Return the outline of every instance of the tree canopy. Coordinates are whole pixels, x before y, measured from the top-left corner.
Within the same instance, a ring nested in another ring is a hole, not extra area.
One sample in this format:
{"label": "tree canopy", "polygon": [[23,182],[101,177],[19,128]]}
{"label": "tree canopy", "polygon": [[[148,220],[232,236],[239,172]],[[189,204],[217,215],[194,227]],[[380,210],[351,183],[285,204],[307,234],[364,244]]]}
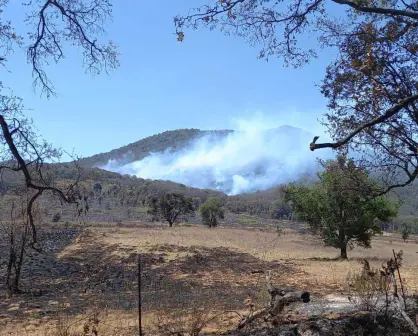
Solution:
{"label": "tree canopy", "polygon": [[322,163],[326,171],[319,174],[319,180],[310,187],[304,187],[292,185],[286,190],[286,199],[292,202],[296,216],[310,225],[311,229],[323,239],[326,245],[340,249],[341,258],[347,259],[347,248],[352,248],[355,244],[365,247],[370,247],[372,235],[380,231],[379,221],[386,221],[397,215],[397,207],[388,200],[385,196],[373,197],[376,186],[374,182],[370,180],[366,171],[356,166],[353,161],[341,156],[336,160],[331,160]]}
{"label": "tree canopy", "polygon": [[[396,187],[407,185],[416,179],[418,174],[418,2],[411,0],[291,0],[287,1],[249,0],[208,0],[206,5],[190,10],[188,14],[175,16],[174,23],[180,41],[186,38],[185,30],[206,27],[246,39],[251,45],[262,45],[258,58],[282,57],[286,63],[298,67],[319,56],[318,48],[332,47],[338,51],[337,59],[328,66],[324,79],[320,85],[321,92],[328,100],[329,111],[323,121],[330,133],[333,143],[317,143],[317,136],[310,145],[310,149],[332,148],[344,153],[351,148],[362,154],[358,161],[364,166],[380,171],[384,186],[378,193],[383,194]],[[318,38],[317,48],[308,44],[304,47],[301,42],[302,35]]]}
{"label": "tree canopy", "polygon": [[219,223],[221,219],[224,219],[224,210],[220,199],[216,197],[210,197],[210,198],[200,206],[199,211],[201,215],[202,219],[202,222],[206,225],[210,227],[216,227]]}
{"label": "tree canopy", "polygon": [[193,199],[184,195],[175,193],[168,193],[157,198],[152,198],[149,205],[149,212],[153,217],[153,219],[162,219],[168,222],[170,227],[178,220],[187,216],[194,213]]}

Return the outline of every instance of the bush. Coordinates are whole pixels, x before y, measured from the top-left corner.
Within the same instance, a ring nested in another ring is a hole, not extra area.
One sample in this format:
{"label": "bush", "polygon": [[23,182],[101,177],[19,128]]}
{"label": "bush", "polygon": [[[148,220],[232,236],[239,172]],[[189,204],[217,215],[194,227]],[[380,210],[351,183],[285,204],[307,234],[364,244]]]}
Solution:
{"label": "bush", "polygon": [[402,229],[401,233],[402,237],[402,238],[406,243],[406,241],[409,237],[411,233],[412,230],[407,226],[404,226]]}
{"label": "bush", "polygon": [[390,285],[388,281],[385,281],[386,277],[380,277],[380,273],[376,270],[374,271],[370,271],[370,274],[365,272],[357,273],[349,273],[347,277],[347,281],[349,288],[349,299],[359,310],[366,311],[375,311],[384,303],[386,296],[390,289]]}
{"label": "bush", "polygon": [[288,219],[291,217],[292,209],[290,205],[284,201],[282,200],[277,200],[277,201],[273,203],[270,213],[271,217],[274,219]]}
{"label": "bush", "polygon": [[202,217],[202,222],[206,225],[210,227],[216,227],[221,219],[224,219],[224,210],[221,203],[220,199],[215,197],[210,197],[207,201],[203,203],[199,209],[199,211]]}
{"label": "bush", "polygon": [[55,213],[52,219],[53,222],[55,223],[60,221],[61,219],[61,214],[57,212],[58,213]]}
{"label": "bush", "polygon": [[279,224],[277,224],[276,227],[276,233],[279,235],[277,236],[281,236],[283,233],[283,227]]}

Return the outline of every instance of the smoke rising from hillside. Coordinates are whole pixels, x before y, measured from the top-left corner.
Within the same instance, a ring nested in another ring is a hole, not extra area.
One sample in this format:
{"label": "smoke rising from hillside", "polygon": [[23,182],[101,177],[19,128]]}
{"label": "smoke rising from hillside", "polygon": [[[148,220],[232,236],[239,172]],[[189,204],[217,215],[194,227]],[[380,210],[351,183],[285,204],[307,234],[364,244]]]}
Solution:
{"label": "smoke rising from hillside", "polygon": [[262,120],[242,120],[237,122],[237,131],[223,137],[205,136],[197,139],[186,147],[174,152],[170,148],[163,152],[152,153],[140,161],[119,165],[117,161],[111,160],[103,169],[136,176],[147,179],[169,180],[190,186],[200,188],[218,189],[229,194],[236,194],[267,189],[276,185],[293,181],[308,173],[314,173],[317,169],[316,157],[326,158],[331,156],[331,152],[326,150],[311,152],[308,145],[312,140],[313,134],[294,127],[284,126],[272,129]]}

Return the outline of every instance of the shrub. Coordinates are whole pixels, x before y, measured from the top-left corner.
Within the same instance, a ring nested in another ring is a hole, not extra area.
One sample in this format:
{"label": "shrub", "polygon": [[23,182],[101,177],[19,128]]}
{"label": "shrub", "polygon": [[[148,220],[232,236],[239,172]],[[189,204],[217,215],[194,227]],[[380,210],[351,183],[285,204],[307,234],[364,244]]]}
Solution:
{"label": "shrub", "polygon": [[270,213],[271,217],[274,219],[288,219],[291,217],[292,209],[290,205],[286,202],[282,200],[277,200],[277,201],[273,203]]}
{"label": "shrub", "polygon": [[199,209],[199,211],[202,217],[202,222],[206,225],[210,227],[216,227],[221,219],[224,219],[224,210],[221,204],[220,198],[212,197],[207,200],[207,201],[203,203]]}
{"label": "shrub", "polygon": [[279,224],[277,224],[276,227],[276,233],[279,235],[277,236],[281,236],[283,233],[283,227]]}
{"label": "shrub", "polygon": [[54,223],[59,222],[61,219],[61,214],[57,212],[57,213],[54,214],[52,220]]}
{"label": "shrub", "polygon": [[349,299],[359,310],[366,311],[375,311],[384,303],[386,296],[390,289],[390,285],[386,278],[380,276],[379,272],[375,270],[375,271],[356,273],[349,273],[347,277],[347,281],[350,293],[349,294]]}
{"label": "shrub", "polygon": [[401,234],[402,238],[406,243],[406,241],[409,237],[411,233],[411,229],[407,226],[404,226],[402,229]]}

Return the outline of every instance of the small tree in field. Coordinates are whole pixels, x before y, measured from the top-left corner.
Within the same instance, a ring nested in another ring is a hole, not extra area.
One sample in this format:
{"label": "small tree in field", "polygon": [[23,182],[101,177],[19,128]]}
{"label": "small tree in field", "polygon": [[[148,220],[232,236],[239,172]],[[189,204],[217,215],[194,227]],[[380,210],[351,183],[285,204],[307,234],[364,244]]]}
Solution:
{"label": "small tree in field", "polygon": [[221,219],[224,219],[224,210],[221,203],[220,199],[215,197],[210,197],[207,201],[203,203],[199,209],[200,215],[201,213],[202,220],[204,224],[210,227],[216,227]]}
{"label": "small tree in field", "polygon": [[286,202],[282,200],[278,200],[273,203],[270,213],[272,218],[277,219],[285,219],[283,218],[289,219],[291,215],[292,211],[292,209],[290,205]]}
{"label": "small tree in field", "polygon": [[397,208],[383,196],[373,198],[377,186],[370,180],[366,171],[356,166],[353,161],[341,156],[336,160],[330,160],[322,164],[326,171],[319,174],[319,181],[310,187],[300,187],[293,185],[286,189],[286,198],[292,201],[295,213],[298,218],[307,222],[315,233],[322,237],[326,245],[340,249],[340,255],[342,259],[347,259],[347,248],[351,248],[356,244],[366,248],[370,248],[372,236],[380,231],[380,227],[376,224],[376,220],[385,221],[397,215]]}
{"label": "small tree in field", "polygon": [[405,225],[402,229],[401,233],[402,239],[403,239],[405,243],[409,237],[411,233],[411,230],[409,226]]}
{"label": "small tree in field", "polygon": [[168,222],[170,227],[178,220],[181,218],[194,213],[194,208],[192,199],[183,195],[174,193],[169,193],[157,198],[152,198],[149,204],[150,208],[147,212],[152,215],[154,220],[158,219],[162,219]]}

